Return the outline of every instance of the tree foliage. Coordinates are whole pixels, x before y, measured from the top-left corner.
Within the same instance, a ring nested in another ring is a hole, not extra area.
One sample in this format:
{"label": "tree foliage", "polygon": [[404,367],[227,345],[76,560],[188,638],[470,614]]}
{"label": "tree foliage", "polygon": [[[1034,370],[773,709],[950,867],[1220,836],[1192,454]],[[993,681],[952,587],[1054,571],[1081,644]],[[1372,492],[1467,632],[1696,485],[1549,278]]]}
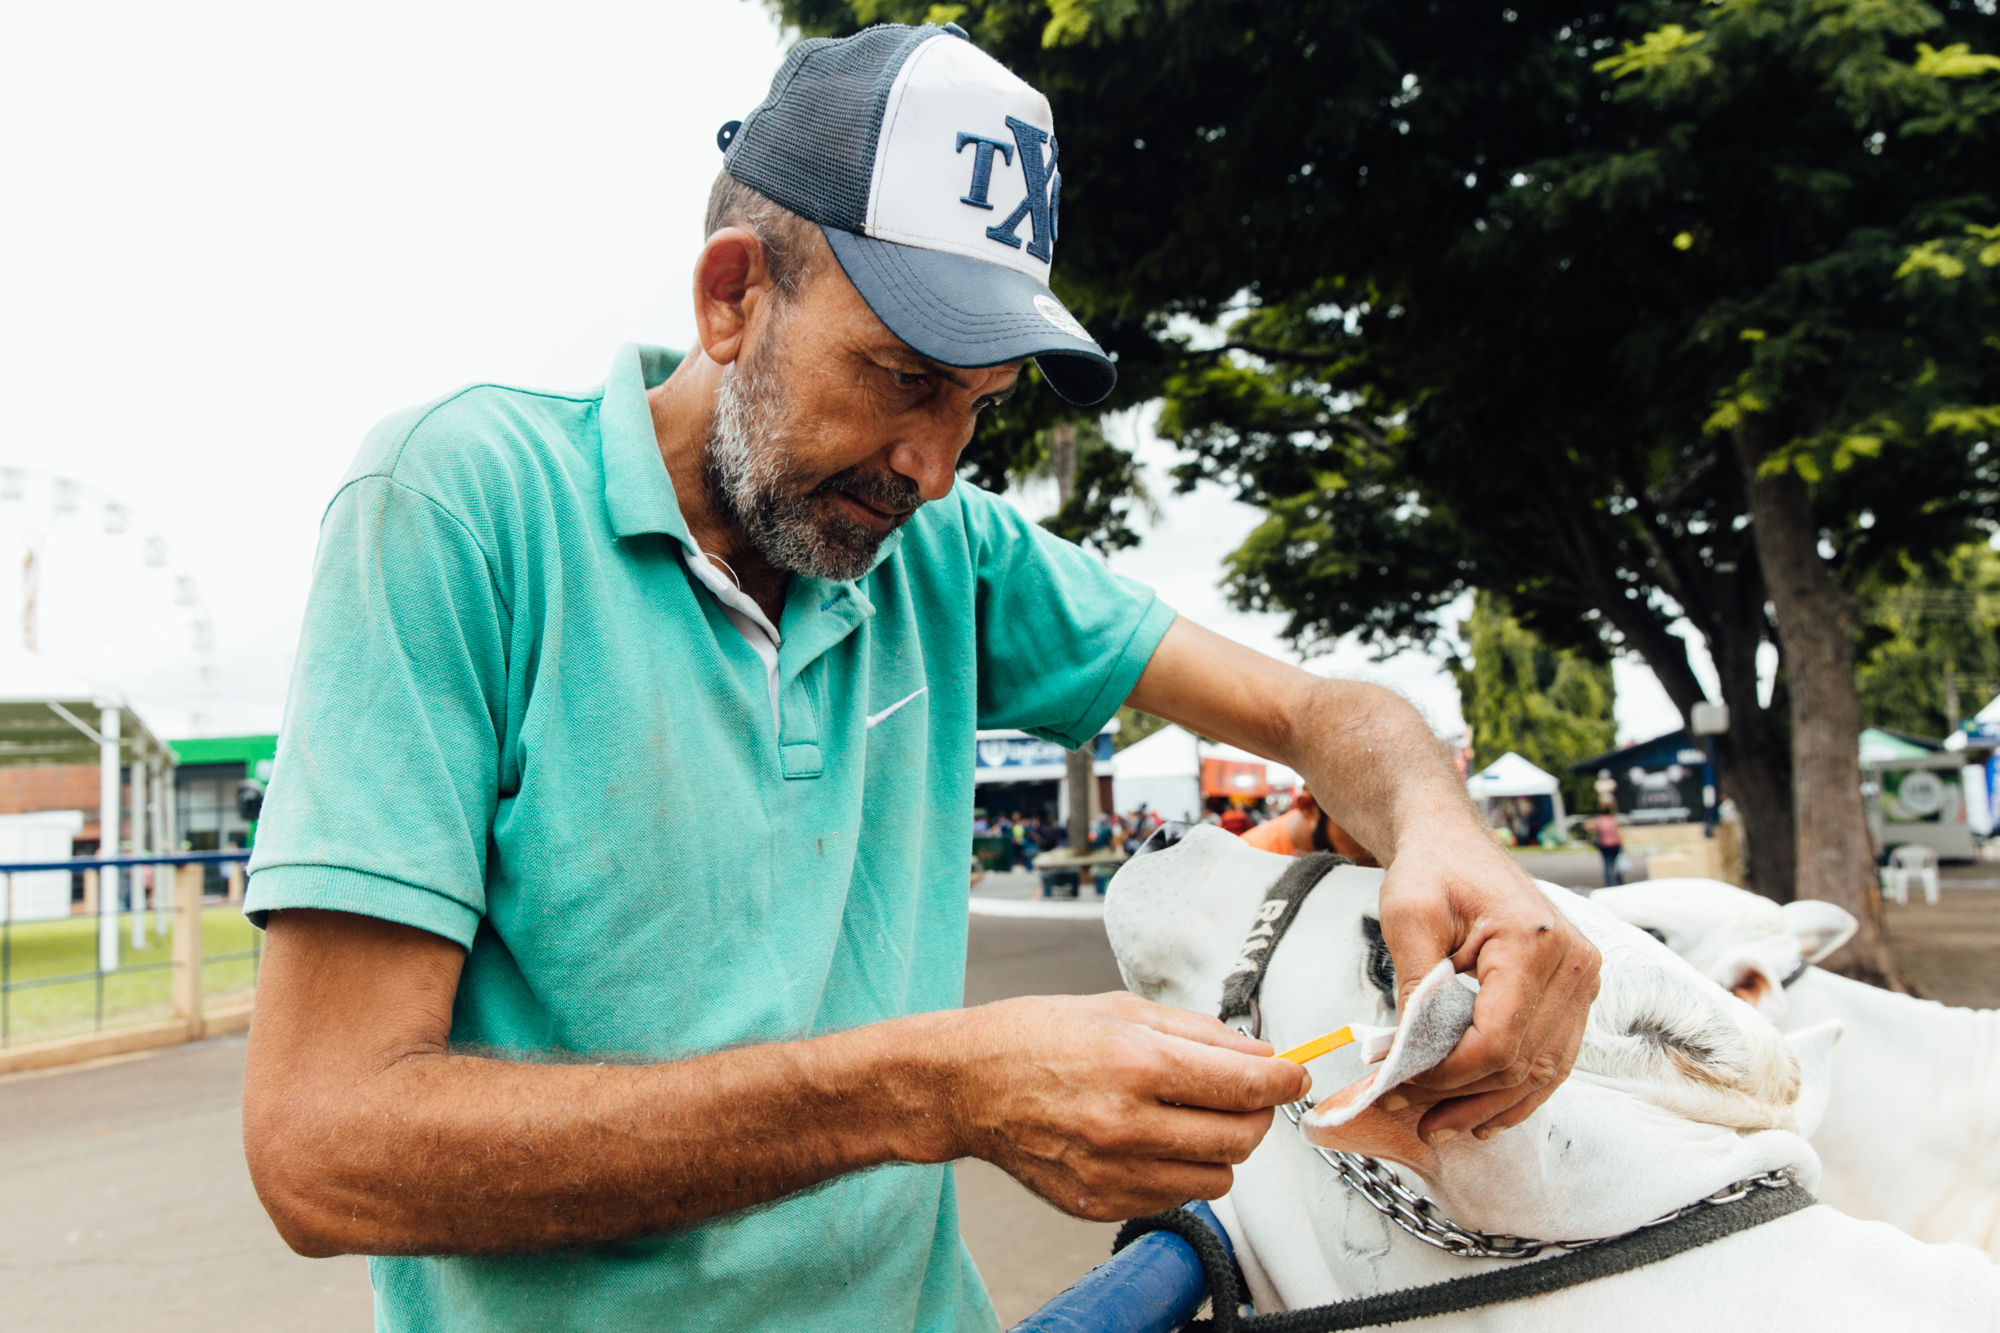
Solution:
{"label": "tree foliage", "polygon": [[1498,591],[1526,629],[1589,654],[1602,643],[1643,656],[1683,711],[1706,695],[1673,628],[1683,616],[1707,644],[1735,722],[1718,755],[1774,893],[1789,894],[1791,657],[1768,710],[1758,702],[1758,650],[1785,644],[1767,609],[1778,596],[1751,513],[1785,517],[1841,587],[1854,591],[1927,566],[1992,527],[2000,501],[2000,139],[2000,27],[1990,0],[1643,0],[1588,8],[1557,0],[1004,0],[937,6],[888,0],[781,0],[779,12],[812,33],[947,16],[1052,98],[1065,180],[1056,279],[1063,296],[1120,360],[1122,403],[1164,395],[1163,427],[1189,451],[1181,482],[1214,477],[1270,513],[1227,571],[1240,604],[1282,612],[1303,645],[1359,631],[1386,647],[1433,636],[1441,609],[1468,588]]}
{"label": "tree foliage", "polygon": [[1610,750],[1615,745],[1615,689],[1608,660],[1594,660],[1576,649],[1554,648],[1523,627],[1496,595],[1483,592],[1476,595],[1471,617],[1458,626],[1471,658],[1454,662],[1453,675],[1460,691],[1462,712],[1471,730],[1474,769],[1482,769],[1511,750],[1561,779],[1569,810],[1589,812],[1595,803],[1592,775],[1570,775],[1567,766]]}
{"label": "tree foliage", "polygon": [[[1866,600],[1872,614],[1867,647],[1859,672],[1859,687],[1864,717],[1868,724],[1930,737],[1942,737],[2000,693],[2000,554],[1982,542],[1959,549],[1935,571],[1912,570],[1908,579],[1868,590]],[[1947,696],[1956,693],[1956,710]]]}

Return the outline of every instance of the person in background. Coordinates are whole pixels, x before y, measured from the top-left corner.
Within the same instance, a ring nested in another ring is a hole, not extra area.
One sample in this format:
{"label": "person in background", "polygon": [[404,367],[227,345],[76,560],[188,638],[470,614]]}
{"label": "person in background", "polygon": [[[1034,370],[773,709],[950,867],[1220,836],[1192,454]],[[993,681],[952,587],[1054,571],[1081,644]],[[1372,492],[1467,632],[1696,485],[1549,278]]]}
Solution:
{"label": "person in background", "polygon": [[1608,798],[1600,801],[1598,813],[1590,821],[1593,842],[1599,851],[1603,862],[1603,882],[1605,887],[1618,886],[1622,881],[1618,865],[1622,852],[1622,839],[1615,804]]}
{"label": "person in background", "polygon": [[1247,812],[1238,806],[1232,804],[1219,816],[1219,825],[1223,830],[1241,836],[1252,829],[1252,822]]}
{"label": "person in background", "polygon": [[1242,834],[1246,842],[1262,850],[1297,856],[1314,851],[1333,851],[1362,866],[1379,866],[1380,862],[1344,830],[1332,822],[1308,789],[1300,787],[1288,811]]}

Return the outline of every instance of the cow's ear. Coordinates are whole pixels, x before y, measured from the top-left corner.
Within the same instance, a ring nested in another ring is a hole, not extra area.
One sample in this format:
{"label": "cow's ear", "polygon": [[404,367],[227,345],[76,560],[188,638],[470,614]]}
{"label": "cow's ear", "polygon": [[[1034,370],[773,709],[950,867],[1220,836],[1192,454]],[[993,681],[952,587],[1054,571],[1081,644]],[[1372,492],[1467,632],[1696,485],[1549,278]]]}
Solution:
{"label": "cow's ear", "polygon": [[1809,1139],[1820,1125],[1829,1104],[1832,1088],[1834,1048],[1842,1034],[1842,1025],[1836,1018],[1787,1035],[1785,1039],[1800,1064],[1801,1088],[1794,1109],[1799,1134]]}
{"label": "cow's ear", "polygon": [[[1782,982],[1797,967],[1799,959],[1789,941],[1781,937],[1727,953],[1718,959],[1709,974],[1732,993],[1774,1022],[1781,1020],[1789,1010]],[[1765,956],[1773,953],[1781,954],[1776,958]]]}
{"label": "cow's ear", "polygon": [[1808,963],[1817,963],[1842,947],[1856,931],[1858,923],[1854,916],[1838,905],[1818,900],[1803,899],[1782,905],[1786,927],[1798,942],[1801,952]]}
{"label": "cow's ear", "polygon": [[[1428,1106],[1415,1104],[1392,1113],[1371,1102],[1350,1119],[1334,1125],[1304,1124],[1301,1131],[1308,1142],[1330,1150],[1351,1152],[1407,1166],[1427,1181],[1436,1182],[1441,1167],[1435,1150],[1418,1138],[1417,1125]],[[1332,1097],[1315,1110],[1325,1110],[1346,1095],[1352,1095],[1364,1085],[1358,1083]]]}

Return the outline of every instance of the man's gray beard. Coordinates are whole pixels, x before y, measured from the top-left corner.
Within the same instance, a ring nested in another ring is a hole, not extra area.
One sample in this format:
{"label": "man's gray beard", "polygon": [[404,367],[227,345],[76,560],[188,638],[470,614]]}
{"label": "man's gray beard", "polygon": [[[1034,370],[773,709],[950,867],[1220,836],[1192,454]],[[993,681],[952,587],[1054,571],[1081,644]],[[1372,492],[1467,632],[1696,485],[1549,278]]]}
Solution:
{"label": "man's gray beard", "polygon": [[769,564],[792,573],[834,581],[855,580],[869,571],[888,532],[878,532],[847,517],[832,499],[834,492],[846,492],[868,503],[898,511],[922,503],[914,481],[899,474],[870,475],[854,467],[805,489],[790,462],[797,433],[790,402],[771,367],[782,360],[782,345],[771,345],[754,365],[739,360],[724,368],[703,462],[703,476],[713,508],[743,531],[753,547]]}

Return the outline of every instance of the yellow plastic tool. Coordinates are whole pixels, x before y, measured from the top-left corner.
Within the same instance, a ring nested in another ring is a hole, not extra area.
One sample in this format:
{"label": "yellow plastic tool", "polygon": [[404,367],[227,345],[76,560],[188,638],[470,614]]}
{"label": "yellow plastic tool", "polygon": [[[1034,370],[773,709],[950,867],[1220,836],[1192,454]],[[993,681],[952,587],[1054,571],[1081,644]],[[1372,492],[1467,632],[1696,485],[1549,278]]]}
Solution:
{"label": "yellow plastic tool", "polygon": [[1275,1057],[1302,1065],[1311,1060],[1351,1044],[1354,1039],[1351,1026],[1344,1026],[1279,1054]]}
{"label": "yellow plastic tool", "polygon": [[1291,1061],[1300,1065],[1356,1042],[1361,1042],[1364,1063],[1375,1063],[1384,1058],[1393,1042],[1396,1029],[1350,1023],[1279,1054],[1275,1058]]}

